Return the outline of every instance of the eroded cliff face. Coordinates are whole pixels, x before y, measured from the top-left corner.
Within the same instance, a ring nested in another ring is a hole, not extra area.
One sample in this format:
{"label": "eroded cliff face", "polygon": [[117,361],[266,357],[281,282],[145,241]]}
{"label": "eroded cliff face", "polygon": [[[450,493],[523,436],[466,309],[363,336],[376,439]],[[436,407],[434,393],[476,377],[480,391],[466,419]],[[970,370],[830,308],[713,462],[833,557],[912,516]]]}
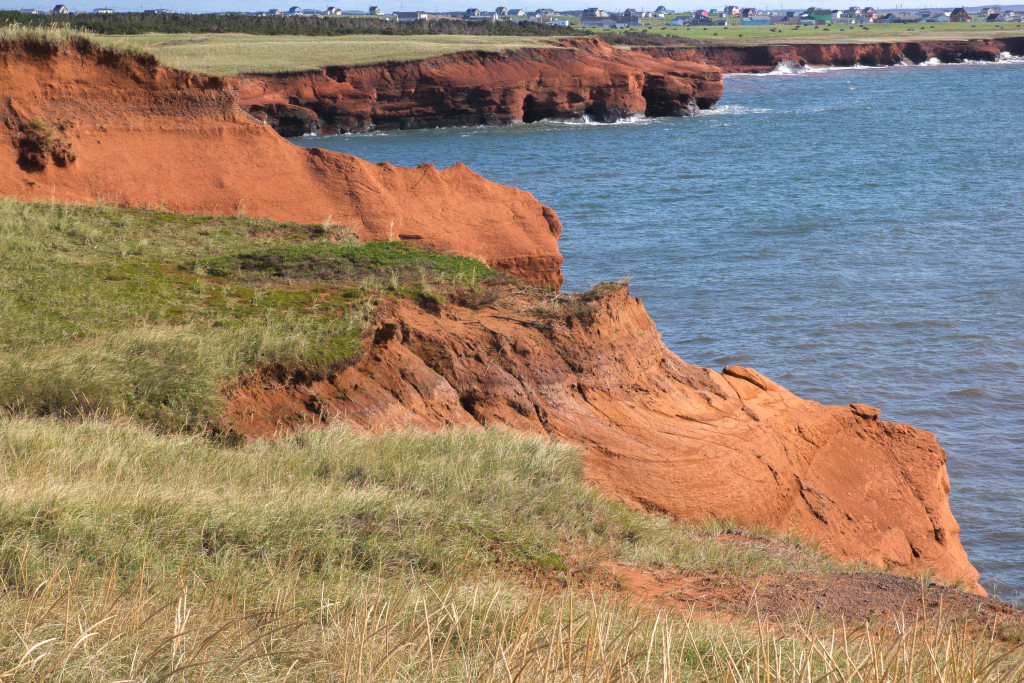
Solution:
{"label": "eroded cliff face", "polygon": [[1004,51],[1016,56],[1024,55],[1024,38],[1015,38],[960,41],[923,41],[834,44],[827,43],[813,44],[743,46],[714,45],[682,48],[643,48],[652,56],[705,63],[717,66],[725,73],[762,73],[771,71],[783,62],[804,66],[891,66],[907,62],[920,64],[934,58],[943,63],[961,63],[967,60],[996,61]]}
{"label": "eroded cliff face", "polygon": [[608,492],[642,509],[693,521],[712,517],[799,533],[844,560],[859,560],[909,573],[932,567],[946,580],[961,580],[970,591],[981,592],[977,576],[958,539],[959,528],[949,509],[945,456],[932,434],[903,424],[881,421],[875,408],[827,406],[801,399],[751,369],[731,366],[720,373],[683,362],[666,348],[640,301],[623,289],[593,303],[591,311],[564,318],[544,313],[544,300],[511,291],[494,306],[479,311],[452,305],[430,312],[400,301],[385,304],[356,364],[337,373],[319,377],[283,368],[265,368],[228,390],[227,427],[247,436],[266,436],[333,418],[370,430],[499,424],[585,444],[587,476]]}
{"label": "eroded cliff face", "polygon": [[246,76],[241,79],[240,103],[256,116],[271,123],[281,134],[294,135],[365,130],[533,122],[541,119],[589,117],[598,121],[611,121],[637,114],[653,116],[679,116],[712,106],[723,95],[720,73],[716,67],[635,51],[618,50],[597,39],[566,40],[563,48],[513,50],[504,53],[466,52],[412,62],[348,68],[336,67],[314,72],[268,76]]}
{"label": "eroded cliff face", "polygon": [[414,169],[369,163],[346,154],[299,148],[238,109],[235,81],[184,73],[160,67],[153,59],[102,49],[85,42],[61,46],[19,40],[0,44],[0,195],[25,199],[104,202],[127,206],[158,207],[187,213],[234,214],[305,223],[333,223],[365,240],[412,240],[423,246],[473,256],[535,284],[557,287],[561,284],[559,240],[561,225],[555,213],[522,191],[488,181],[461,164],[441,171],[428,164]]}

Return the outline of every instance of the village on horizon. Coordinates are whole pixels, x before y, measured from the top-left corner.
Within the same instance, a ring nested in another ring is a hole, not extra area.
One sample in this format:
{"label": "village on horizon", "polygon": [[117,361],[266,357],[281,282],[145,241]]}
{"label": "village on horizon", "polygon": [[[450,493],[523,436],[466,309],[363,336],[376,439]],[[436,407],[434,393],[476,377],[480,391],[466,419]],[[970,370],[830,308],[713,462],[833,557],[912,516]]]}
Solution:
{"label": "village on horizon", "polygon": [[[973,23],[1024,22],[1024,11],[997,6],[914,9],[897,8],[888,10],[853,6],[846,9],[831,9],[812,7],[802,10],[771,10],[737,6],[676,12],[663,5],[651,11],[628,8],[620,12],[596,7],[570,10],[509,8],[501,5],[492,10],[473,8],[462,11],[408,11],[384,12],[380,6],[370,5],[367,11],[344,9],[329,5],[326,9],[310,9],[297,6],[251,12],[215,12],[219,14],[244,14],[269,17],[324,17],[372,18],[383,21],[405,22],[443,20],[460,20],[470,22],[535,22],[555,26],[572,26],[595,28],[630,28],[647,26],[643,20],[667,19],[670,26],[729,26],[890,24],[903,23]],[[110,8],[97,8],[89,12],[73,12],[67,5],[58,4],[48,13],[61,15],[74,14],[114,14],[118,12]],[[172,14],[178,12],[159,8],[142,11],[151,14]],[[37,15],[47,13],[37,9],[22,9],[24,13]]]}

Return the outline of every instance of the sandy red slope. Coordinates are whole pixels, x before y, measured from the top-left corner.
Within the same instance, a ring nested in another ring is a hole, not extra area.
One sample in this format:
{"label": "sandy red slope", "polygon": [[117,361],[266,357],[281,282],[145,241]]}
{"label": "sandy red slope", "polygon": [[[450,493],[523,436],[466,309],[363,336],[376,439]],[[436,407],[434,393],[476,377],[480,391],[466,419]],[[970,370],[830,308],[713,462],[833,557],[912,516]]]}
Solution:
{"label": "sandy red slope", "polygon": [[960,543],[958,526],[949,508],[945,456],[932,434],[907,425],[877,420],[877,411],[864,406],[826,406],[798,398],[751,369],[733,367],[720,373],[684,362],[667,349],[639,300],[622,290],[598,302],[589,320],[551,319],[534,312],[540,302],[510,292],[500,308],[477,311],[450,305],[433,314],[406,303],[392,303],[382,314],[357,364],[331,376],[315,377],[278,368],[256,374],[228,392],[228,421],[232,430],[253,436],[268,436],[333,416],[372,430],[409,427],[434,429],[450,425],[504,424],[517,429],[540,432],[587,445],[587,476],[606,490],[640,508],[692,520],[714,517],[802,534],[844,560],[859,560],[909,573],[932,567],[946,580],[962,580],[968,589],[980,592],[977,574]]}
{"label": "sandy red slope", "polygon": [[637,114],[653,116],[679,116],[712,106],[722,95],[721,73],[717,67],[642,52],[616,49],[597,38],[565,40],[565,48],[531,48],[498,53],[465,52],[412,62],[356,67],[333,67],[311,72],[270,76],[244,76],[240,91],[241,104],[272,123],[283,133],[294,135],[318,131],[349,131],[370,128],[411,128],[529,122],[545,118],[577,118],[586,115],[597,121],[609,121]]}
{"label": "sandy red slope", "polygon": [[[486,180],[461,164],[442,171],[428,165],[413,169],[370,163],[345,154],[299,148],[239,110],[233,81],[187,74],[159,67],[151,58],[126,55],[88,45],[58,47],[24,42],[0,44],[0,194],[24,199],[100,201],[194,213],[236,214],[307,223],[331,222],[348,228],[363,240],[408,239],[424,245],[476,257],[539,284],[559,286],[561,257],[557,245],[561,227],[556,215],[527,193]],[[40,120],[71,146],[75,160],[61,167],[55,159],[41,170],[25,169],[21,128],[30,121]]]}

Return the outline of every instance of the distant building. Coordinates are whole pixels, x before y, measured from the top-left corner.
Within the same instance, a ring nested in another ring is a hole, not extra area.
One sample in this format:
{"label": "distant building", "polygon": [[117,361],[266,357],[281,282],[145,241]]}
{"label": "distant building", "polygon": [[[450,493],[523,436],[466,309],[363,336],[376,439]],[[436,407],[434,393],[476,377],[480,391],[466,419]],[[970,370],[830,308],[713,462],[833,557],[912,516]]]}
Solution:
{"label": "distant building", "polygon": [[326,15],[331,16],[339,16],[343,14],[342,10],[334,6],[329,6],[326,10]]}
{"label": "distant building", "polygon": [[725,16],[732,17],[737,17],[741,16],[741,9],[737,6],[726,6],[723,13]]}
{"label": "distant building", "polygon": [[953,10],[949,16],[949,21],[952,22],[969,23],[973,21],[971,15],[962,7]]}
{"label": "distant building", "polygon": [[416,12],[395,12],[394,14],[398,22],[409,22],[421,20],[430,20],[430,15],[425,12]]}
{"label": "distant building", "polygon": [[382,15],[382,11],[379,6],[370,6],[367,14],[374,16],[378,16]]}
{"label": "distant building", "polygon": [[113,14],[114,10],[110,8],[96,8],[98,9],[94,9],[94,13],[97,14]]}
{"label": "distant building", "polygon": [[761,12],[757,12],[753,13],[749,13],[746,17],[741,18],[741,25],[747,26],[762,25],[769,25],[772,23],[772,19],[771,15]]}
{"label": "distant building", "polygon": [[595,7],[596,8],[588,8],[582,11],[581,17],[586,18],[606,18],[610,16],[608,12]]}
{"label": "distant building", "polygon": [[70,14],[70,12],[66,5],[58,5],[53,8],[52,13],[55,14]]}

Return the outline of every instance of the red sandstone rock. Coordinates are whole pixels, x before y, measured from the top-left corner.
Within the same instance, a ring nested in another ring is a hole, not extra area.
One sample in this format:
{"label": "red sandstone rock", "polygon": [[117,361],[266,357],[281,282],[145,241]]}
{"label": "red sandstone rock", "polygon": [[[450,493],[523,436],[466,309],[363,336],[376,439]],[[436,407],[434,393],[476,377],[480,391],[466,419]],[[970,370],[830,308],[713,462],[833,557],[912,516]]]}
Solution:
{"label": "red sandstone rock", "polygon": [[[299,148],[239,110],[232,81],[162,69],[153,59],[87,46],[75,48],[0,42],[0,194],[11,197],[63,201],[98,201],[192,213],[235,214],[306,223],[330,222],[347,228],[363,240],[387,240],[410,234],[427,247],[473,256],[534,283],[555,287],[561,284],[559,242],[561,226],[556,214],[525,192],[488,181],[461,164],[441,171],[428,164],[415,169],[369,163],[346,154]],[[24,164],[23,124],[37,118],[56,129],[76,159],[61,165]]]}
{"label": "red sandstone rock", "polygon": [[362,130],[369,128],[405,128],[530,122],[545,118],[589,117],[604,122],[631,115],[676,116],[713,105],[722,95],[721,74],[716,67],[614,48],[597,39],[566,40],[564,48],[530,48],[499,53],[465,52],[412,62],[359,67],[334,67],[307,73],[266,76],[243,76],[240,84],[240,103],[252,113],[271,122],[284,134]]}
{"label": "red sandstone rock", "polygon": [[967,60],[994,61],[1003,52],[1019,55],[1024,54],[1024,38],[1014,38],[961,41],[927,40],[923,41],[863,43],[738,46],[710,44],[693,47],[643,48],[651,55],[657,57],[705,63],[717,66],[725,73],[747,72],[754,73],[771,71],[781,63],[786,62],[804,66],[889,66],[898,64],[906,60],[916,64],[935,58],[944,63],[955,63]]}
{"label": "red sandstone rock", "polygon": [[850,405],[850,407],[854,413],[856,415],[868,420],[877,420],[881,413],[880,409],[860,403],[855,403]]}
{"label": "red sandstone rock", "polygon": [[281,369],[250,378],[228,392],[228,426],[241,434],[265,436],[319,421],[324,413],[369,430],[501,424],[586,445],[586,475],[606,491],[639,508],[693,521],[713,517],[803,534],[842,560],[862,560],[910,574],[929,567],[948,580],[962,580],[970,591],[981,592],[977,575],[959,541],[959,528],[949,509],[945,456],[932,434],[901,424],[864,419],[849,408],[804,401],[752,369],[732,366],[720,373],[686,363],[667,350],[639,300],[622,290],[599,302],[592,320],[550,320],[530,312],[537,302],[510,293],[499,309],[477,311],[451,306],[431,314],[406,303],[388,304],[355,365],[327,378],[296,377]]}

